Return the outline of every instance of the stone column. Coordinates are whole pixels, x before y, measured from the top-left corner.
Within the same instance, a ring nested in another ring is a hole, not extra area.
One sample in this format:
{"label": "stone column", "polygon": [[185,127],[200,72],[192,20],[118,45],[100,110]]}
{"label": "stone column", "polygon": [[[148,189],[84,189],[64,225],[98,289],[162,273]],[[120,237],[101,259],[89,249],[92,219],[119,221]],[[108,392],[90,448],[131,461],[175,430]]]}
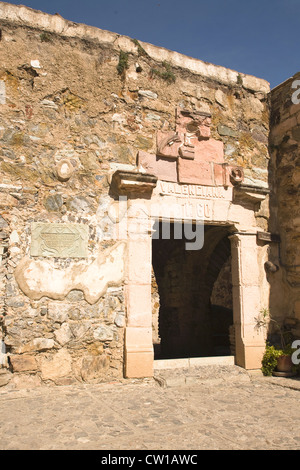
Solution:
{"label": "stone column", "polygon": [[128,217],[127,224],[128,230],[127,253],[127,270],[125,292],[126,303],[127,323],[125,334],[125,376],[129,378],[148,377],[153,376],[153,366],[154,356],[152,336],[152,319],[151,286],[152,246],[150,220],[147,211],[147,202],[140,199],[128,201]]}
{"label": "stone column", "polygon": [[231,240],[232,262],[233,305],[233,311],[235,332],[236,354],[236,364],[246,369],[257,369],[261,368],[261,361],[265,348],[265,339],[262,331],[257,329],[255,319],[259,314],[262,307],[261,305],[259,279],[259,269],[257,254],[256,232],[251,233],[237,233],[229,237]]}
{"label": "stone column", "polygon": [[127,201],[126,226],[127,251],[125,289],[126,319],[124,355],[124,373],[126,378],[153,377],[154,354],[152,336],[151,276],[152,256],[152,229],[150,219],[151,194],[157,183],[157,177],[149,174],[132,171],[117,170],[112,177],[111,188],[116,194],[130,197]]}

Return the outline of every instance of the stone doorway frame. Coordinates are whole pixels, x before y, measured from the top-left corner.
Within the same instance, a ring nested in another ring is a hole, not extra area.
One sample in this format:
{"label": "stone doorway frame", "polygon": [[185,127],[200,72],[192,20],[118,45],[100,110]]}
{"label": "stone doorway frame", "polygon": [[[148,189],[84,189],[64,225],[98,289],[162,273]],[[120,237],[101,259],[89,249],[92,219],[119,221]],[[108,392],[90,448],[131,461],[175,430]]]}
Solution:
{"label": "stone doorway frame", "polygon": [[[161,219],[161,212],[173,203],[179,205],[183,211],[188,200],[191,211],[178,221],[195,222],[195,212],[206,203],[209,208],[206,213],[204,222],[214,225],[224,225],[233,227],[234,231],[229,237],[231,244],[232,268],[233,314],[235,337],[235,364],[246,369],[260,369],[261,359],[265,349],[265,340],[264,333],[256,329],[256,318],[261,308],[261,299],[260,280],[263,268],[258,262],[257,242],[259,230],[255,222],[255,212],[270,191],[265,188],[242,185],[235,187],[219,187],[218,192],[212,186],[210,196],[194,197],[192,185],[180,185],[176,183],[164,183],[152,175],[135,172],[117,171],[113,176],[113,181],[118,194],[126,194],[128,215],[127,226],[127,250],[125,286],[126,322],[124,344],[124,375],[128,378],[152,377],[154,372],[154,353],[152,341],[151,271],[152,261],[152,227],[155,220]],[[167,185],[173,185],[169,194],[161,189]],[[137,234],[137,228],[143,237],[132,237],[132,234]],[[226,194],[218,199],[216,194]]]}

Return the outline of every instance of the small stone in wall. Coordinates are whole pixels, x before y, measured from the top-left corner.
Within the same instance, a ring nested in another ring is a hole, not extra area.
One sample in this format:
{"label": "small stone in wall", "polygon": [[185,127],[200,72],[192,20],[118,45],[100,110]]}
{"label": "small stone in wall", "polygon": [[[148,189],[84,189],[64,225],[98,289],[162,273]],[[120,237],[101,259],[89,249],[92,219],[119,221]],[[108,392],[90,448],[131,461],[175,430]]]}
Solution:
{"label": "small stone in wall", "polygon": [[107,326],[101,326],[94,330],[93,336],[96,340],[105,341],[112,341],[114,337],[113,329],[111,327]]}
{"label": "small stone in wall", "polygon": [[3,229],[8,227],[8,225],[4,218],[1,216],[0,217],[0,228]]}
{"label": "small stone in wall", "polygon": [[71,356],[66,349],[62,349],[55,354],[55,355],[50,358],[43,358],[41,361],[41,371],[43,380],[54,380],[58,378],[64,377],[70,374],[72,370],[71,368],[72,360]]}
{"label": "small stone in wall", "polygon": [[122,312],[117,312],[116,316],[114,321],[116,326],[120,328],[124,327],[125,325],[125,314]]}
{"label": "small stone in wall", "polygon": [[82,359],[81,372],[82,380],[87,381],[98,378],[104,377],[109,366],[109,358],[105,355],[101,355],[97,356],[87,356]]}
{"label": "small stone in wall", "polygon": [[51,212],[55,212],[60,211],[63,205],[63,199],[61,195],[59,194],[54,194],[56,195],[52,195],[46,198],[44,205],[47,210]]}
{"label": "small stone in wall", "polygon": [[89,203],[86,198],[82,196],[79,196],[72,199],[67,202],[67,206],[68,210],[76,212],[90,212],[91,210],[90,204]]}
{"label": "small stone in wall", "polygon": [[33,60],[31,60],[31,67],[35,68],[40,69],[41,67],[39,60],[35,59]]}
{"label": "small stone in wall", "polygon": [[225,125],[219,124],[217,129],[219,134],[219,135],[224,136],[237,137],[238,133],[238,132]]}
{"label": "small stone in wall", "polygon": [[19,243],[20,239],[19,240],[19,236],[16,230],[13,230],[10,236],[9,240],[11,244],[18,243]]}
{"label": "small stone in wall", "polygon": [[58,162],[56,168],[58,179],[61,181],[67,181],[72,175],[74,171],[74,167],[70,161],[65,159]]}
{"label": "small stone in wall", "polygon": [[37,370],[37,365],[35,357],[30,355],[24,354],[22,355],[10,355],[10,362],[12,366],[13,372],[33,371]]}
{"label": "small stone in wall", "polygon": [[217,91],[216,89],[215,98],[216,102],[222,106],[222,107],[226,107],[227,103],[226,102],[226,96],[219,88]]}
{"label": "small stone in wall", "polygon": [[140,96],[151,99],[157,99],[158,95],[156,93],[149,90],[139,90],[138,93]]}
{"label": "small stone in wall", "polygon": [[71,290],[69,293],[66,297],[67,300],[71,302],[78,302],[84,299],[84,296],[82,291],[73,289],[75,290]]}
{"label": "small stone in wall", "polygon": [[24,301],[19,297],[15,297],[11,298],[7,298],[5,301],[5,303],[7,307],[18,308],[24,307],[25,305]]}
{"label": "small stone in wall", "polygon": [[229,143],[225,145],[225,147],[224,151],[225,155],[230,156],[234,154],[235,151],[236,153],[237,148],[236,146],[230,143]]}
{"label": "small stone in wall", "polygon": [[54,348],[54,341],[53,339],[43,338],[35,338],[26,344],[17,348],[17,353],[22,353],[36,351],[45,351]]}
{"label": "small stone in wall", "polygon": [[49,302],[47,311],[47,315],[48,319],[52,320],[53,322],[62,323],[66,322],[68,318],[68,305],[63,305],[60,303],[53,302]]}
{"label": "small stone in wall", "polygon": [[89,322],[73,322],[69,324],[70,330],[74,340],[81,340],[87,333],[90,330],[91,326]]}
{"label": "small stone in wall", "polygon": [[60,328],[61,329],[56,330],[54,334],[57,342],[62,346],[63,346],[69,342],[72,338],[73,337],[72,332],[68,324],[69,323],[63,323]]}

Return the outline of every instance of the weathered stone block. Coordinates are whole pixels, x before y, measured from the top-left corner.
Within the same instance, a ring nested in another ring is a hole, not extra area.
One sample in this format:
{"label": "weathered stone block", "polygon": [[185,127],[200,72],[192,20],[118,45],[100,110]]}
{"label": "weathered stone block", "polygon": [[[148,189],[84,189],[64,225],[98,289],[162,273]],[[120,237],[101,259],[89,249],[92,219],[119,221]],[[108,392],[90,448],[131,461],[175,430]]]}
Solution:
{"label": "weathered stone block", "polygon": [[103,325],[94,330],[93,336],[96,340],[103,341],[112,341],[114,338],[114,331],[113,327]]}
{"label": "weathered stone block", "polygon": [[9,194],[7,194],[0,192],[0,208],[3,209],[5,208],[17,206],[18,202],[16,198],[15,198]]}
{"label": "weathered stone block", "polygon": [[224,136],[237,137],[238,133],[237,131],[225,125],[220,124],[217,129],[219,134],[219,135]]}
{"label": "weathered stone block", "polygon": [[71,356],[67,350],[61,349],[55,354],[50,358],[42,358],[40,366],[41,368],[41,375],[43,380],[54,380],[58,378],[64,377],[68,375],[72,372],[72,360]]}
{"label": "weathered stone block", "polygon": [[62,346],[63,346],[69,342],[72,338],[73,337],[72,332],[68,323],[63,323],[60,328],[60,329],[55,331],[54,334],[57,342]]}
{"label": "weathered stone block", "polygon": [[57,195],[52,195],[47,197],[45,200],[44,205],[47,210],[51,212],[59,212],[63,205],[63,200],[61,195],[59,194],[55,194]]}
{"label": "weathered stone block", "polygon": [[35,351],[44,351],[55,348],[54,347],[54,341],[53,339],[41,338],[35,338],[26,344],[18,347],[16,352],[19,354]]}
{"label": "weathered stone block", "polygon": [[68,320],[68,315],[69,305],[62,305],[61,302],[51,302],[51,300],[48,304],[48,307],[44,307],[44,314],[47,314],[47,318],[52,321],[58,323],[63,323]]}
{"label": "weathered stone block", "polygon": [[101,355],[97,356],[89,356],[83,357],[81,367],[81,375],[83,380],[86,381],[99,378],[105,378],[105,376],[109,367],[110,361],[109,357],[105,355]]}
{"label": "weathered stone block", "polygon": [[37,370],[37,365],[35,357],[30,355],[24,354],[22,355],[10,355],[10,362],[12,366],[14,372],[33,371]]}

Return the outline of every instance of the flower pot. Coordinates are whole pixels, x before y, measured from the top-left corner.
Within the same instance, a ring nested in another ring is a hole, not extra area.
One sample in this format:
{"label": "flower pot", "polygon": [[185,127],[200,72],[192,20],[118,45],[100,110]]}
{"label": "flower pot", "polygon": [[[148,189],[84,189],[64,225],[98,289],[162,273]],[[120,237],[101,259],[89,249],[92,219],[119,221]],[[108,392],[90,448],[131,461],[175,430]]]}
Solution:
{"label": "flower pot", "polygon": [[291,372],[292,370],[293,362],[292,364],[291,356],[289,355],[285,355],[278,357],[276,370],[280,372]]}

